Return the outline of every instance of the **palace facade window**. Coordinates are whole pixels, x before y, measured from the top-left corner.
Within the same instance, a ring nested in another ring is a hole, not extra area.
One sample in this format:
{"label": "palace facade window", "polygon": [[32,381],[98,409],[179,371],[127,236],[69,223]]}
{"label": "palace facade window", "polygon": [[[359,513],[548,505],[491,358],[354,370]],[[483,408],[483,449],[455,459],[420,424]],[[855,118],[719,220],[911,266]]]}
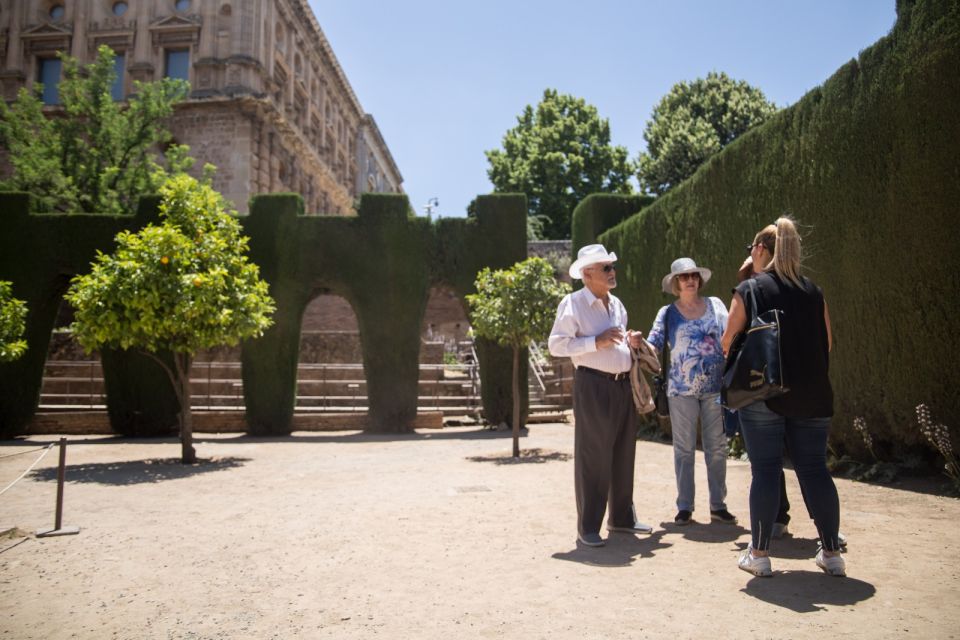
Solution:
{"label": "palace facade window", "polygon": [[125,52],[116,52],[114,62],[114,69],[116,76],[111,89],[111,96],[114,101],[122,101],[125,97],[124,86],[125,64]]}
{"label": "palace facade window", "polygon": [[189,81],[189,49],[169,49],[165,51],[165,68],[164,77],[175,78]]}
{"label": "palace facade window", "polygon": [[37,68],[37,81],[43,85],[41,97],[43,104],[48,105],[60,104],[58,86],[60,79],[62,67],[62,61],[58,58],[39,58]]}

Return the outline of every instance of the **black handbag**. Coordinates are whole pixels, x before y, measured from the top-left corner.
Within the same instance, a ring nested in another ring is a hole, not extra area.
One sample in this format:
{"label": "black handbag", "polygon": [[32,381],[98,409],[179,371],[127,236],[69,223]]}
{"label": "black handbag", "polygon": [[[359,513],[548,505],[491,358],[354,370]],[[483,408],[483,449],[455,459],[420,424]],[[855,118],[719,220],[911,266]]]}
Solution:
{"label": "black handbag", "polygon": [[668,370],[666,354],[669,346],[668,340],[669,338],[669,327],[668,323],[669,311],[669,306],[664,315],[664,332],[663,347],[660,351],[660,374],[653,377],[654,402],[656,410],[656,414],[661,417],[669,417],[669,405],[667,396],[668,376]]}
{"label": "black handbag", "polygon": [[721,391],[721,405],[731,409],[738,409],[754,402],[777,397],[788,392],[780,345],[781,323],[784,312],[778,309],[772,309],[758,315],[756,302],[755,283],[751,278],[748,289],[748,299],[744,300],[749,320],[746,329],[737,335],[726,360]]}

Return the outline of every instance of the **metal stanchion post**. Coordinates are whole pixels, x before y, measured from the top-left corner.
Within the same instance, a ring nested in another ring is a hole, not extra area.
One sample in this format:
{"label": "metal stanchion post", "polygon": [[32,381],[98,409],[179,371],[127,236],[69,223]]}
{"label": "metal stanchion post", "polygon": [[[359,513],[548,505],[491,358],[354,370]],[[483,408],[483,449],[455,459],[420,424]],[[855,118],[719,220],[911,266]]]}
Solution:
{"label": "metal stanchion post", "polygon": [[56,501],[55,524],[54,528],[41,529],[36,532],[36,537],[47,537],[78,534],[80,530],[78,526],[62,526],[63,491],[65,476],[65,462],[67,438],[61,437],[59,441],[60,452],[57,479],[57,496]]}

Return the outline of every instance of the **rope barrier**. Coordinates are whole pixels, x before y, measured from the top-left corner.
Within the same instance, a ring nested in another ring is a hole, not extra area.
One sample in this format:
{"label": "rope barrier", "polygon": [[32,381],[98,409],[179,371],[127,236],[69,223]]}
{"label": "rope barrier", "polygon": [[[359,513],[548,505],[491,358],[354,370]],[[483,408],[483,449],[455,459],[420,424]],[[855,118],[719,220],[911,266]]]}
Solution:
{"label": "rope barrier", "polygon": [[24,451],[20,451],[15,453],[7,454],[0,456],[0,460],[8,457],[12,457],[29,453],[37,451],[40,451],[44,449],[49,448],[49,444],[48,447],[41,447],[33,449],[29,449]]}
{"label": "rope barrier", "polygon": [[25,476],[37,465],[56,443],[51,443],[43,449],[43,453],[17,478],[6,487],[0,491],[0,496],[4,493]]}

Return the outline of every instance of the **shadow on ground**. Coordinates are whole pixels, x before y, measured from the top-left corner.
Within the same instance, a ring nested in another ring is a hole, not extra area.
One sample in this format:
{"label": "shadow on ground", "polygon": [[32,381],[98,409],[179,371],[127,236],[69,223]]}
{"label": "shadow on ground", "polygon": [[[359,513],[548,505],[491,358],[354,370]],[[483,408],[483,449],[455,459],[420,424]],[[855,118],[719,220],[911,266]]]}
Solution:
{"label": "shadow on ground", "polygon": [[533,463],[541,464],[552,461],[567,461],[573,458],[571,454],[561,452],[545,450],[537,448],[530,448],[532,449],[521,450],[519,457],[514,457],[509,454],[500,454],[481,456],[470,456],[465,459],[474,462],[491,462],[498,465]]}
{"label": "shadow on ground", "polygon": [[813,571],[776,571],[774,564],[774,576],[769,578],[754,578],[748,581],[742,592],[759,600],[800,613],[811,613],[826,610],[828,606],[850,606],[875,596],[876,588],[871,584],[851,577],[839,578]]}
{"label": "shadow on ground", "polygon": [[715,543],[736,541],[744,534],[750,531],[739,524],[714,523],[710,522],[702,523],[693,520],[687,525],[678,525],[673,522],[662,522],[660,526],[668,533],[680,535],[689,540],[696,542]]}
{"label": "shadow on ground", "polygon": [[[249,458],[234,457],[218,457],[207,459],[201,459],[194,465],[184,465],[179,458],[153,459],[77,465],[66,465],[65,470],[65,481],[72,483],[90,483],[114,485],[129,485],[160,482],[190,477],[237,467],[249,461]],[[31,473],[32,478],[39,481],[57,481],[57,467],[50,467]]]}
{"label": "shadow on ground", "polygon": [[650,535],[640,536],[630,534],[612,533],[608,536],[605,547],[589,547],[577,541],[576,548],[566,552],[558,552],[551,555],[555,559],[602,567],[619,567],[631,565],[637,557],[646,558],[653,557],[656,551],[672,546],[672,543],[663,542],[662,537],[667,532],[657,531]]}

